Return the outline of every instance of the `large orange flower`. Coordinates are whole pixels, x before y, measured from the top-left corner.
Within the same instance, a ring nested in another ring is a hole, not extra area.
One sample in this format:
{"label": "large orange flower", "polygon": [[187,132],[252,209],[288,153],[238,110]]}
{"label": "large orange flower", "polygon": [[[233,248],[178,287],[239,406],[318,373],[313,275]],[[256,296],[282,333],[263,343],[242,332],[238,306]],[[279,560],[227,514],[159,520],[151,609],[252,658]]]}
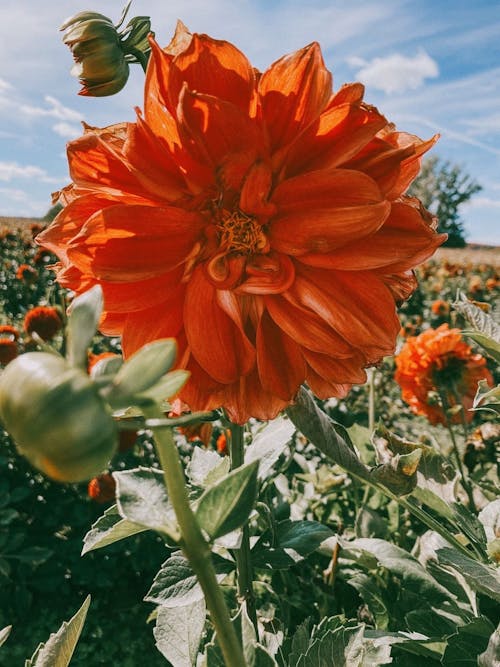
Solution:
{"label": "large orange flower", "polygon": [[72,183],[60,195],[65,207],[51,226],[36,239],[60,257],[59,281],[79,293],[99,282],[104,291],[105,309],[101,330],[111,335],[121,334],[125,356],[155,338],[175,336],[180,346],[179,364],[193,373],[181,397],[194,409],[225,407],[230,417],[241,424],[250,416],[270,419],[291,401],[304,380],[319,397],[345,395],[351,384],[365,382],[365,367],[392,353],[399,328],[394,303],[409,297],[416,285],[411,269],[429,256],[445,237],[435,234],[431,218],[415,199],[403,195],[419,168],[420,157],[433,143],[395,130],[375,108],[363,103],[363,85],[349,84],[332,93],[332,81],[316,42],[277,61],[261,75],[233,44],[188,32],[180,23],[171,44],[163,50],[151,39],[152,53],[146,76],[144,112],[138,110],[136,123],[124,123],[101,129],[86,127],[84,135],[67,146]]}
{"label": "large orange flower", "polygon": [[[463,407],[466,420],[470,422],[475,414],[470,410],[476,393],[479,380],[486,379],[490,385],[494,381],[486,366],[486,359],[481,355],[473,352],[470,346],[463,340],[459,329],[450,329],[446,323],[435,329],[428,329],[416,337],[408,338],[396,359],[397,370],[395,377],[402,390],[402,396],[416,414],[425,415],[432,424],[446,424],[446,418],[442,405],[443,401],[450,408],[460,403]],[[458,413],[451,418],[451,422],[460,422],[462,416]]]}

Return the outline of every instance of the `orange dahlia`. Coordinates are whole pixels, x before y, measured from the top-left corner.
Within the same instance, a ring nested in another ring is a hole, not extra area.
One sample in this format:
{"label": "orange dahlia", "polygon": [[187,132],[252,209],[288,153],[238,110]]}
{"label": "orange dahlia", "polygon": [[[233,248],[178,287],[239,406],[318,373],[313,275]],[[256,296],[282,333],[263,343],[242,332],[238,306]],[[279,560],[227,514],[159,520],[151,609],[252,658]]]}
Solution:
{"label": "orange dahlia", "polygon": [[93,478],[89,481],[87,489],[88,496],[95,501],[102,504],[108,503],[114,501],[116,489],[116,483],[112,475],[108,473],[105,473]]}
{"label": "orange dahlia", "polygon": [[231,419],[242,424],[251,416],[270,420],[292,400],[303,381],[320,397],[344,396],[352,384],[365,382],[365,368],[393,352],[399,326],[395,305],[416,289],[412,268],[430,256],[446,237],[434,231],[433,219],[416,200],[404,194],[419,169],[421,156],[433,143],[396,130],[376,109],[363,101],[364,86],[356,82],[332,91],[332,78],[316,42],[277,61],[261,74],[234,45],[202,34],[191,35],[181,23],[172,41],[164,50],[151,38],[152,53],[146,75],[144,111],[137,111],[137,120],[100,129],[86,126],[84,135],[67,146],[72,183],[59,196],[65,208],[37,241],[60,257],[58,280],[78,293],[97,283],[103,288],[105,308],[100,330],[111,335],[121,334],[125,357],[155,338],[175,336],[180,347],[178,366],[191,370],[191,378],[180,395],[194,411],[224,406]]}
{"label": "orange dahlia", "polygon": [[18,349],[18,345],[15,339],[0,337],[0,365],[7,365],[11,361],[17,357],[19,353]]}
{"label": "orange dahlia", "polygon": [[[471,409],[479,380],[486,379],[490,385],[494,383],[492,377],[486,366],[486,359],[480,354],[474,353],[470,346],[463,340],[459,329],[450,329],[446,323],[435,329],[428,329],[416,337],[408,338],[396,358],[396,371],[395,378],[402,390],[402,397],[416,414],[424,415],[433,424],[446,424],[446,416],[443,409],[443,403],[449,407],[462,404],[466,421],[471,422],[474,415]],[[460,422],[462,417],[457,413],[451,418],[450,422]]]}
{"label": "orange dahlia", "polygon": [[36,333],[45,341],[50,341],[62,327],[62,320],[56,308],[48,306],[38,306],[29,310],[26,315],[23,323],[25,332],[29,334]]}

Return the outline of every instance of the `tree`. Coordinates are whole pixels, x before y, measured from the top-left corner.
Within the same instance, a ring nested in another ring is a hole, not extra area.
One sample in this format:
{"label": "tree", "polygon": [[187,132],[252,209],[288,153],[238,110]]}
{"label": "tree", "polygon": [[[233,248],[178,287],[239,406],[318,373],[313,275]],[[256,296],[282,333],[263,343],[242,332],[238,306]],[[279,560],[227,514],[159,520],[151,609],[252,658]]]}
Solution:
{"label": "tree", "polygon": [[451,164],[436,157],[431,157],[424,161],[419,175],[409,189],[409,194],[418,197],[426,208],[437,216],[439,232],[448,233],[448,239],[444,245],[452,247],[462,247],[466,246],[464,224],[459,214],[459,207],[483,188],[464,171],[461,166]]}

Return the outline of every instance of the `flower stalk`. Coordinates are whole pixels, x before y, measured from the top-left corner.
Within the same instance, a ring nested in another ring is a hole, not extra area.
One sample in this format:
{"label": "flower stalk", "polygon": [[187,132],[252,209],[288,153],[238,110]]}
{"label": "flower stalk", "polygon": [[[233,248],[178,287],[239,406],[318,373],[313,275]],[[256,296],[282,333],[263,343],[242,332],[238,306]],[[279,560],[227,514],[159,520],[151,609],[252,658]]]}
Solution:
{"label": "flower stalk", "polygon": [[[238,595],[240,602],[245,601],[248,614],[258,636],[258,630],[255,599],[253,589],[253,571],[251,559],[248,523],[246,522],[242,528],[242,538],[240,548],[235,553]],[[237,424],[231,423],[230,428],[231,432],[230,447],[231,469],[233,470],[243,465],[244,461],[244,432],[243,427]]]}
{"label": "flower stalk", "polygon": [[[210,615],[216,631],[218,641],[227,667],[242,667],[246,664],[241,647],[232,624],[222,592],[217,582],[209,546],[204,537],[190,506],[183,471],[171,428],[154,429],[155,445],[163,472],[169,498],[174,509],[181,534],[182,548],[202,588]],[[164,415],[156,405],[142,408],[146,419],[161,419]]]}

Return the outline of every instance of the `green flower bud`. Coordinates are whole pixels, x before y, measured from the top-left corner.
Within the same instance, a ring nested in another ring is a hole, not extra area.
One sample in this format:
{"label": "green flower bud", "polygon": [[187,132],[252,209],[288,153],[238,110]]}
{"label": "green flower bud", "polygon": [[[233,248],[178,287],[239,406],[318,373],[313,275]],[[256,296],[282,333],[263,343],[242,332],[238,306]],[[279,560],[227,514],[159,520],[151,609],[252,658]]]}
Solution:
{"label": "green flower bud", "polygon": [[87,11],[81,12],[66,21],[61,28],[64,32],[63,41],[70,49],[76,63],[70,73],[79,78],[82,88],[78,94],[86,96],[107,96],[119,92],[126,84],[129,74],[129,63],[138,62],[145,68],[150,50],[147,36],[150,32],[150,17],[134,17],[122,32],[117,31],[125,17],[130,3],[127,4],[117,27],[107,17],[96,12]]}
{"label": "green flower bud", "polygon": [[102,472],[117,449],[118,437],[116,425],[106,405],[98,393],[96,386],[83,370],[71,367],[64,358],[46,352],[32,352],[21,355],[9,364],[0,377],[0,418],[5,428],[11,435],[19,451],[29,460],[32,465],[53,479],[62,482],[80,482],[91,478]]}

